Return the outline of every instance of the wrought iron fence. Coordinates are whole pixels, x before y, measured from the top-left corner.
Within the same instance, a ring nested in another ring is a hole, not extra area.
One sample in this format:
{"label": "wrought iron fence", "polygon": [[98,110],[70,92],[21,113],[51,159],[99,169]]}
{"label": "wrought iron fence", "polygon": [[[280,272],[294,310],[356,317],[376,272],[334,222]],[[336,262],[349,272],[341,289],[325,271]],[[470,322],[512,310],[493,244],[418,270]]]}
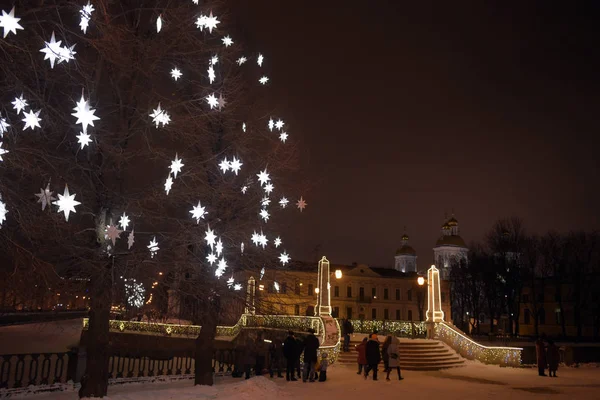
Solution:
{"label": "wrought iron fence", "polygon": [[69,366],[69,362],[73,362],[74,353],[35,353],[33,354],[16,354],[0,355],[0,389],[17,388],[26,387],[32,385],[49,385],[57,383],[64,383],[71,379]]}

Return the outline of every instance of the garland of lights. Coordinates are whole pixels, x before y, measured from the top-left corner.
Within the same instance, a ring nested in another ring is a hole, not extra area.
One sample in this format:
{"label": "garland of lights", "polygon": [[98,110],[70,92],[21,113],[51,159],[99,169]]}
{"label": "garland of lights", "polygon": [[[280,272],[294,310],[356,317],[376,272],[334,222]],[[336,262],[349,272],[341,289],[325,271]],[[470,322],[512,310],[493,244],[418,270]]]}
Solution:
{"label": "garland of lights", "polygon": [[353,327],[355,333],[361,333],[368,334],[376,331],[379,332],[389,332],[401,337],[424,336],[427,331],[426,326],[424,322],[397,321],[365,320],[360,320],[354,319],[350,321]]}

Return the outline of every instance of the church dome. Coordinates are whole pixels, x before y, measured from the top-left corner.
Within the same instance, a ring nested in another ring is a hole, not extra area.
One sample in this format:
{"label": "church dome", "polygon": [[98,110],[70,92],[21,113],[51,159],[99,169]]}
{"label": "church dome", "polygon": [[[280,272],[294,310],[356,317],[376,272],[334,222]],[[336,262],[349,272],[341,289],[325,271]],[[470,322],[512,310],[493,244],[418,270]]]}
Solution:
{"label": "church dome", "polygon": [[454,226],[458,226],[458,220],[457,222],[456,218],[452,217],[451,219],[450,217],[450,221],[449,219],[446,224],[451,227]]}
{"label": "church dome", "polygon": [[467,248],[466,244],[462,238],[458,235],[447,235],[438,239],[436,243],[436,247],[441,246],[453,246],[458,247]]}
{"label": "church dome", "polygon": [[396,251],[396,255],[405,255],[416,256],[416,252],[412,247],[408,245],[404,245]]}
{"label": "church dome", "polygon": [[409,239],[409,236],[406,234],[404,234],[401,239],[401,240],[406,241],[410,240]]}

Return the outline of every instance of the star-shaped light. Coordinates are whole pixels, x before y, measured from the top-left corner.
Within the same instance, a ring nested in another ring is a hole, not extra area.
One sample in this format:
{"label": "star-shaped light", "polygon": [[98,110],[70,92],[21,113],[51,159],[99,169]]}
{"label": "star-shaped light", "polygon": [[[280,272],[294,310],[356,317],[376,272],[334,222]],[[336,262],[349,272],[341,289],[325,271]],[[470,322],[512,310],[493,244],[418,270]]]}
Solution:
{"label": "star-shaped light", "polygon": [[266,168],[258,174],[257,175],[259,181],[261,185],[265,184],[270,181],[270,178]]}
{"label": "star-shaped light", "polygon": [[171,176],[169,175],[165,182],[164,187],[166,194],[168,195],[171,189],[173,184],[173,180]]}
{"label": "star-shaped light", "polygon": [[205,26],[207,17],[205,15],[201,14],[200,17],[197,18],[196,23],[197,28],[198,28],[202,31]]}
{"label": "star-shaped light", "polygon": [[286,132],[282,132],[279,136],[280,139],[284,144],[288,138],[288,134]]}
{"label": "star-shaped light", "polygon": [[218,256],[220,256],[222,254],[223,250],[223,244],[220,237],[216,243],[215,247],[215,251],[217,255]]}
{"label": "star-shaped light", "polygon": [[263,208],[259,213],[260,217],[266,222],[267,222],[270,216],[267,210]]}
{"label": "star-shaped light", "polygon": [[134,230],[132,230],[128,236],[128,249],[131,249],[135,241]]}
{"label": "star-shaped light", "polygon": [[262,280],[264,276],[265,272],[265,269],[266,268],[262,267],[260,273],[260,274],[259,280]]}
{"label": "star-shaped light", "polygon": [[268,129],[271,131],[273,131],[275,124],[274,120],[271,117],[268,122]]}
{"label": "star-shaped light", "polygon": [[123,231],[118,229],[118,227],[114,225],[112,225],[112,221],[106,228],[106,232],[105,234],[107,239],[110,239],[114,247],[116,243],[116,241],[120,236],[120,235]]}
{"label": "star-shaped light", "polygon": [[236,63],[240,66],[246,62],[247,60],[247,58],[243,56],[241,56],[241,57],[237,59]]}
{"label": "star-shaped light", "polygon": [[180,70],[178,68],[174,67],[171,71],[170,74],[172,78],[176,81],[182,76],[182,74]]}
{"label": "star-shaped light", "polygon": [[264,207],[268,206],[270,204],[271,200],[266,196],[261,200],[261,205]]}
{"label": "star-shaped light", "polygon": [[257,58],[257,64],[260,66],[262,66],[264,60],[264,56],[263,55],[259,53],[258,57]]}
{"label": "star-shaped light", "polygon": [[240,245],[240,249],[242,254],[244,253],[244,248],[245,246],[243,241]]}
{"label": "star-shaped light", "polygon": [[299,210],[302,212],[303,210],[307,205],[306,201],[301,197],[296,204]]}
{"label": "star-shaped light", "polygon": [[2,200],[0,195],[0,226],[1,228],[2,224],[6,219],[6,215],[8,212],[7,208],[6,210],[6,205]]}
{"label": "star-shaped light", "polygon": [[212,30],[215,29],[220,22],[217,18],[217,17],[213,15],[212,10],[207,18],[205,16],[204,27],[208,28],[209,32],[212,33]]}
{"label": "star-shaped light", "polygon": [[228,35],[224,37],[223,36],[222,41],[225,46],[225,47],[229,47],[229,46],[233,45],[233,41],[229,35]]}
{"label": "star-shaped light", "polygon": [[4,30],[4,39],[11,32],[16,35],[17,34],[16,29],[22,30],[24,29],[18,22],[22,18],[17,18],[14,16],[15,8],[14,6],[8,14],[2,9],[2,14],[0,17],[0,25]]}
{"label": "star-shaped light", "polygon": [[199,0],[192,0],[192,2],[196,5],[198,5],[199,4]]}
{"label": "star-shaped light", "polygon": [[243,163],[238,159],[234,156],[231,162],[230,163],[230,167],[232,171],[233,172],[237,175],[240,170]]}
{"label": "star-shaped light", "polygon": [[226,103],[225,98],[224,98],[221,93],[218,100],[218,108],[220,112],[224,107]]}
{"label": "star-shaped light", "polygon": [[90,106],[89,101],[84,98],[83,93],[80,101],[76,103],[76,107],[72,110],[76,111],[72,115],[77,118],[76,124],[81,124],[82,126],[83,133],[87,133],[87,125],[94,127],[94,121],[101,119],[94,115],[96,109],[91,109]]}
{"label": "star-shaped light", "polygon": [[270,182],[265,185],[264,189],[267,194],[270,194],[274,189],[274,185]]}
{"label": "star-shaped light", "polygon": [[210,84],[212,84],[214,80],[216,77],[214,69],[212,63],[207,70]]}
{"label": "star-shaped light", "polygon": [[211,265],[215,263],[217,259],[217,256],[213,253],[209,253],[207,256],[207,262]]}
{"label": "star-shaped light", "polygon": [[221,258],[219,261],[217,269],[215,271],[215,277],[216,275],[219,279],[222,276],[228,267],[228,266],[224,258]]}
{"label": "star-shaped light", "polygon": [[215,56],[212,56],[210,61],[210,65],[214,65],[213,66],[217,64],[219,60],[218,56],[217,55],[213,55]]}
{"label": "star-shaped light", "polygon": [[164,110],[161,109],[161,105],[159,101],[159,103],[157,109],[154,109],[152,114],[148,115],[153,118],[153,121],[158,129],[160,123],[164,126],[163,127],[169,123],[170,121],[170,117],[168,113]]}
{"label": "star-shaped light", "polygon": [[80,132],[80,134],[76,136],[78,140],[78,142],[81,146],[80,150],[81,149],[82,149],[90,143],[92,142],[90,135],[84,132]]}
{"label": "star-shaped light", "polygon": [[227,158],[224,158],[219,165],[219,167],[223,173],[227,172],[231,167],[231,165]]}
{"label": "star-shaped light", "polygon": [[34,113],[32,109],[28,113],[26,112],[23,113],[25,118],[21,120],[26,123],[23,129],[23,131],[24,131],[29,128],[33,129],[32,130],[36,127],[41,128],[40,124],[41,118],[39,118],[40,110]]}
{"label": "star-shaped light", "polygon": [[159,248],[157,240],[156,242],[156,237],[154,237],[150,242],[148,246],[146,247],[148,248],[150,252],[151,258],[155,258],[154,257],[160,248]]}
{"label": "star-shaped light", "polygon": [[242,128],[243,132],[246,132],[246,123],[245,122],[242,124]]}
{"label": "star-shaped light", "polygon": [[282,197],[280,201],[279,202],[279,203],[282,208],[286,208],[286,207],[289,202],[289,201],[286,197]]}
{"label": "star-shaped light", "polygon": [[77,194],[70,194],[68,190],[68,186],[65,184],[65,189],[63,194],[58,194],[59,199],[55,201],[51,204],[57,205],[59,208],[57,212],[63,212],[65,217],[66,221],[68,221],[70,212],[76,213],[75,206],[82,204],[74,199]]}
{"label": "star-shaped light", "polygon": [[235,281],[236,280],[232,277],[230,277],[227,281],[227,286],[230,288],[234,285]]}
{"label": "star-shaped light", "polygon": [[285,124],[281,119],[278,119],[275,124],[275,127],[279,130],[281,130]]}
{"label": "star-shaped light", "polygon": [[159,33],[161,31],[162,27],[162,19],[160,14],[158,18],[157,17],[156,25],[157,33]]}
{"label": "star-shaped light", "polygon": [[10,124],[9,125],[4,117],[3,119],[0,115],[0,138],[3,137],[4,133],[6,133]]}
{"label": "star-shaped light", "polygon": [[257,246],[260,244],[260,235],[255,231],[254,231],[251,238],[252,243]]}
{"label": "star-shaped light", "polygon": [[282,264],[283,265],[287,264],[290,260],[290,259],[289,255],[285,252],[283,252],[279,257],[279,259]]}
{"label": "star-shaped light", "polygon": [[219,103],[218,100],[214,94],[215,93],[213,93],[208,96],[205,97],[205,98],[209,105],[211,109],[213,109],[218,106]]}
{"label": "star-shaped light", "polygon": [[52,202],[57,199],[53,196],[53,192],[50,189],[50,185],[49,182],[46,188],[47,189],[40,189],[40,193],[34,195],[39,198],[37,202],[42,204],[42,210],[46,210],[45,209],[47,205],[52,203]]}
{"label": "star-shaped light", "polygon": [[267,76],[261,76],[263,77],[259,78],[259,83],[263,85],[266,85],[268,83],[269,79]]}
{"label": "star-shaped light", "polygon": [[244,195],[247,191],[248,189],[248,186],[244,185],[243,187],[242,185],[241,191]]}
{"label": "star-shaped light", "polygon": [[123,213],[119,220],[119,224],[123,230],[124,231],[126,231],[128,226],[130,222],[130,218],[125,214],[127,213]]}
{"label": "star-shaped light", "polygon": [[212,231],[208,225],[206,232],[205,230],[205,238],[204,238],[210,248],[213,249],[216,242],[216,234],[215,236],[213,229]]}
{"label": "star-shaped light", "polygon": [[17,115],[21,113],[21,109],[22,110],[26,107],[28,107],[28,103],[26,99],[23,98],[23,94],[21,94],[20,97],[15,97],[14,101],[12,103],[13,105],[13,109],[17,110],[16,111]]}
{"label": "star-shaped light", "polygon": [[181,169],[184,165],[181,159],[179,159],[177,153],[175,158],[172,162],[170,166],[171,173],[172,173],[174,178],[176,178],[178,173],[181,172]]}
{"label": "star-shaped light", "polygon": [[204,216],[208,213],[205,211],[205,207],[201,206],[201,202],[199,201],[197,206],[194,206],[192,210],[188,212],[192,214],[192,218],[194,218],[198,221],[196,222],[199,223],[200,219],[204,219]]}
{"label": "star-shaped light", "polygon": [[234,290],[237,291],[238,291],[242,289],[242,285],[238,283],[239,284],[235,284],[234,286]]}
{"label": "star-shaped light", "polygon": [[91,15],[94,10],[95,12],[95,10],[92,4],[88,1],[87,5],[83,6],[82,10],[79,11],[81,16],[80,23],[79,25],[85,35],[87,29],[89,25],[89,20],[91,19]]}
{"label": "star-shaped light", "polygon": [[3,143],[4,142],[0,142],[0,161],[3,161],[2,155],[8,153],[9,153],[9,151],[4,149],[1,147]]}
{"label": "star-shaped light", "polygon": [[261,234],[259,236],[259,242],[262,247],[265,248],[268,242],[268,238],[267,240],[266,235],[265,236],[261,230]]}
{"label": "star-shaped light", "polygon": [[274,240],[274,244],[277,249],[282,243],[282,241],[280,237],[279,236]]}
{"label": "star-shaped light", "polygon": [[54,32],[52,32],[50,42],[45,42],[45,46],[39,51],[46,54],[44,60],[50,60],[51,68],[53,68],[55,63],[59,64],[64,61],[68,62],[69,60],[74,59],[74,54],[77,53],[73,51],[74,45],[69,48],[61,46],[62,41],[56,41]]}

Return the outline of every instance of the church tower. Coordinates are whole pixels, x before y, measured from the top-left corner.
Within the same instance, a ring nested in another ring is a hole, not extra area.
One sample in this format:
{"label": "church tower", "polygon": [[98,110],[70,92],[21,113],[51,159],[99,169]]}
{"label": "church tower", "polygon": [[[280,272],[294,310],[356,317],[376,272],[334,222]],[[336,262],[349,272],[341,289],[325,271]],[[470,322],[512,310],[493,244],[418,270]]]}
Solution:
{"label": "church tower", "polygon": [[417,265],[416,261],[417,257],[416,252],[409,244],[409,237],[406,233],[402,236],[401,243],[401,247],[396,251],[394,268],[399,271],[404,272],[417,272]]}
{"label": "church tower", "polygon": [[442,225],[440,238],[437,241],[434,248],[434,261],[437,267],[440,271],[440,276],[445,280],[449,279],[450,274],[450,270],[453,264],[460,262],[462,260],[467,260],[468,249],[463,239],[459,234],[459,225],[457,219],[453,216]]}

